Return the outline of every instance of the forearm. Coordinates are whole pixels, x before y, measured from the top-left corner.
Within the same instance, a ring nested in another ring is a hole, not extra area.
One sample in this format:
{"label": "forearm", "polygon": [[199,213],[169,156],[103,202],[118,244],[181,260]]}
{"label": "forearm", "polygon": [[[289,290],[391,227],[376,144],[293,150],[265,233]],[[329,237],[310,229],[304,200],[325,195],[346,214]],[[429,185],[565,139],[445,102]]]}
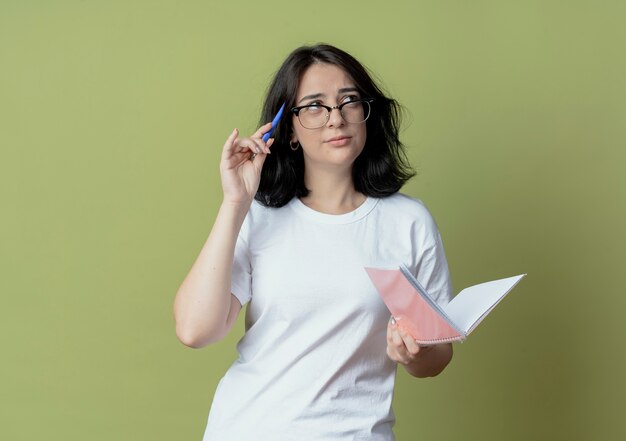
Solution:
{"label": "forearm", "polygon": [[222,203],[210,234],[194,264],[178,290],[174,304],[174,315],[176,323],[176,332],[179,339],[185,344],[192,347],[200,347],[222,338],[228,329],[231,304],[231,275],[235,246],[238,234],[249,207],[244,204]]}
{"label": "forearm", "polygon": [[448,343],[419,348],[420,349],[414,360],[404,365],[407,372],[412,376],[421,378],[428,377],[433,377],[441,373],[449,363],[451,361],[453,353],[452,344]]}

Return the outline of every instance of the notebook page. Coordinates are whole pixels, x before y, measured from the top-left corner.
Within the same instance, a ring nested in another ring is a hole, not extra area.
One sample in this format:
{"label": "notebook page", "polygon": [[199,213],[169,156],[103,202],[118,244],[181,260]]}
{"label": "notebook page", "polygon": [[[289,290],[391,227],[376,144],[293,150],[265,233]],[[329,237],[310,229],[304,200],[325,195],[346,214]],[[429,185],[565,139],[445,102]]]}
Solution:
{"label": "notebook page", "polygon": [[461,330],[468,334],[487,314],[526,274],[516,276],[475,285],[467,288],[463,290],[447,304],[444,308],[447,314]]}

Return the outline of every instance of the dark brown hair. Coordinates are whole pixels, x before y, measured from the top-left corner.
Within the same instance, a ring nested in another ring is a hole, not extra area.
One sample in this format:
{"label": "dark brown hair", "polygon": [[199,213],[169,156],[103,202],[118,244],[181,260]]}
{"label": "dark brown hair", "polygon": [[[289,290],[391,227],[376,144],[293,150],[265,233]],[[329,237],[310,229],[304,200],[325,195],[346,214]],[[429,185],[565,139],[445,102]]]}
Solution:
{"label": "dark brown hair", "polygon": [[373,98],[371,115],[366,122],[367,137],[364,148],[353,164],[352,175],[354,185],[356,190],[368,196],[385,197],[397,192],[407,180],[415,174],[408,163],[403,144],[399,141],[400,107],[396,101],[385,96],[364,67],[351,55],[335,47],[325,44],[319,44],[312,46],[303,46],[293,51],[282,64],[269,87],[262,111],[260,123],[264,124],[272,119],[282,104],[286,103],[284,115],[273,134],[272,154],[266,158],[261,175],[260,185],[255,198],[264,205],[274,207],[284,206],[294,197],[302,197],[307,195],[309,191],[304,184],[304,161],[302,149],[294,151],[290,149],[289,142],[293,129],[290,109],[295,106],[300,79],[305,71],[314,63],[326,63],[336,65],[345,71],[353,80],[361,96],[365,98]]}

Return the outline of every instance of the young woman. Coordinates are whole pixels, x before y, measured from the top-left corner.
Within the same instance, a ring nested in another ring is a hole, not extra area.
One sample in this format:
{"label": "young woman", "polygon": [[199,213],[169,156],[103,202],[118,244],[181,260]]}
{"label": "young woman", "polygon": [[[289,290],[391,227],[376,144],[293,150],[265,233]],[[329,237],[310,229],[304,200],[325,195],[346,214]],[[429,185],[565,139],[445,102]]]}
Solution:
{"label": "young woman", "polygon": [[443,303],[449,301],[451,292],[447,264],[437,226],[422,203],[397,192],[412,175],[398,137],[398,104],[384,95],[360,63],[347,53],[327,44],[298,48],[287,57],[270,86],[261,121],[269,121],[284,102],[287,109],[272,138],[266,144],[261,137],[272,125],[265,124],[249,137],[240,137],[236,128],[225,142],[220,167],[224,198],[208,240],[177,293],[174,307],[177,337],[186,345],[198,348],[219,340],[228,333],[246,303],[246,333],[237,346],[239,356],[220,382],[214,398],[204,440],[393,440],[394,415],[391,409],[396,363],[400,363],[412,376],[423,377],[438,375],[453,357],[451,344],[419,347],[391,317],[363,268],[407,266],[427,290]]}

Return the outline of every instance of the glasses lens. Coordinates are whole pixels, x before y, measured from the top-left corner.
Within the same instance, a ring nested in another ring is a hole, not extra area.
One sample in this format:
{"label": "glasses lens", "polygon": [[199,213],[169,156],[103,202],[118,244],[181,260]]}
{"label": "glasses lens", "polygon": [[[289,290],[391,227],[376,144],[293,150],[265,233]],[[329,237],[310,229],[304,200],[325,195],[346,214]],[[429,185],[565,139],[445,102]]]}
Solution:
{"label": "glasses lens", "polygon": [[[329,121],[329,110],[323,106],[313,105],[300,108],[297,115],[301,125],[306,128],[311,129],[315,129],[323,127]],[[371,107],[368,101],[359,101],[348,102],[339,106],[342,118],[348,123],[361,123],[367,120],[370,115]]]}
{"label": "glasses lens", "polygon": [[370,111],[370,107],[369,102],[365,101],[356,101],[347,103],[342,106],[341,111],[342,116],[346,122],[351,123],[361,123],[365,121],[369,116]]}
{"label": "glasses lens", "polygon": [[328,111],[324,107],[318,106],[308,106],[301,109],[298,114],[298,117],[303,127],[308,128],[319,128],[325,125],[325,124],[328,119]]}

